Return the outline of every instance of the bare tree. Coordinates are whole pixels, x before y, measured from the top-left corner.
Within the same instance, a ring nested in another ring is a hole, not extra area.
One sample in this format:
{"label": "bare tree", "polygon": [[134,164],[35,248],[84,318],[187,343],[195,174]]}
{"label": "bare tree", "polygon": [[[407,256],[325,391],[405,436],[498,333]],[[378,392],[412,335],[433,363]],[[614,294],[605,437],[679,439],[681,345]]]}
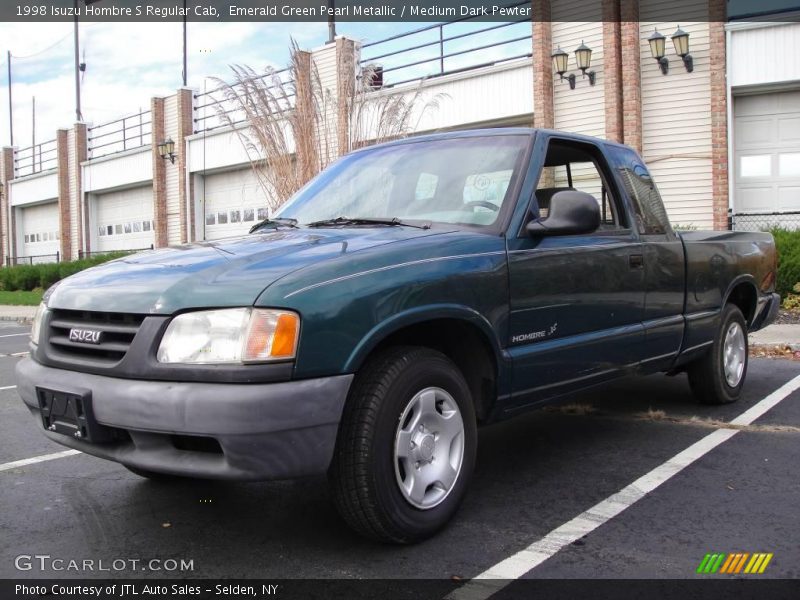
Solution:
{"label": "bare tree", "polygon": [[[266,70],[262,75],[248,66],[236,65],[231,67],[234,76],[232,84],[216,79],[224,100],[216,105],[217,114],[222,122],[234,128],[248,155],[252,167],[264,192],[270,210],[276,209],[318,173],[339,157],[353,150],[369,145],[406,137],[416,130],[420,120],[428,111],[437,109],[443,95],[439,94],[424,101],[422,82],[415,88],[400,91],[376,90],[373,84],[375,72],[370,66],[356,73],[357,59],[351,56],[352,68],[339,80],[340,98],[335,98],[322,84],[318,70],[311,59],[310,53],[300,50],[293,40],[291,61],[287,71]],[[233,127],[242,121],[246,122],[247,127]]]}

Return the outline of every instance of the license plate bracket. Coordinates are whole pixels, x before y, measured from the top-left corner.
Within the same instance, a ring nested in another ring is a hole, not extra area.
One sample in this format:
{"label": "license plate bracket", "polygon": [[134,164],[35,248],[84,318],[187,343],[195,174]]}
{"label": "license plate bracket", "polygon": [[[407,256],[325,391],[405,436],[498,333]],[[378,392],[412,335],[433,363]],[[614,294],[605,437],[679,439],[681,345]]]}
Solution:
{"label": "license plate bracket", "polygon": [[114,441],[116,437],[114,429],[99,424],[94,416],[91,391],[69,392],[38,387],[36,391],[44,428],[50,431],[91,443],[100,443]]}

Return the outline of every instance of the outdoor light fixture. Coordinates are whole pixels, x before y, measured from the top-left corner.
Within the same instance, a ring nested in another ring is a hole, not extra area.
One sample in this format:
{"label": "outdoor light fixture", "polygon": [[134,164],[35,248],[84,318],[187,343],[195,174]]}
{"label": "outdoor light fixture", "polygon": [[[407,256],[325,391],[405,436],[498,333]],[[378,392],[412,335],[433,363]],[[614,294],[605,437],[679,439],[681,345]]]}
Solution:
{"label": "outdoor light fixture", "polygon": [[[668,74],[669,68],[669,61],[666,57],[666,37],[656,29],[652,35],[648,38],[652,57],[658,62],[662,72],[664,75]],[[676,54],[683,60],[687,72],[693,72],[693,60],[689,52],[689,34],[678,27],[675,33],[671,36],[674,46]]]}
{"label": "outdoor light fixture", "polygon": [[671,37],[673,42],[676,54],[683,60],[687,72],[693,72],[693,59],[689,52],[689,34],[679,27]]}
{"label": "outdoor light fixture", "polygon": [[[582,42],[580,46],[575,51],[576,64],[582,73],[583,77],[588,77],[590,86],[595,84],[595,71],[588,71],[591,64],[591,60],[592,50]],[[565,80],[565,74],[568,69],[569,54],[563,50],[559,46],[555,52],[551,55],[556,73],[558,74],[561,80]],[[576,78],[575,74],[569,74],[566,78],[569,83],[571,89],[575,89],[576,85]]]}
{"label": "outdoor light fixture", "polygon": [[173,165],[175,161],[175,142],[170,138],[169,138],[159,143],[157,147],[158,151],[160,157],[164,159],[169,159]]}
{"label": "outdoor light fixture", "polygon": [[666,37],[655,29],[653,34],[648,39],[652,57],[658,62],[662,72],[665,76],[668,72],[669,68],[669,61],[666,57]]}

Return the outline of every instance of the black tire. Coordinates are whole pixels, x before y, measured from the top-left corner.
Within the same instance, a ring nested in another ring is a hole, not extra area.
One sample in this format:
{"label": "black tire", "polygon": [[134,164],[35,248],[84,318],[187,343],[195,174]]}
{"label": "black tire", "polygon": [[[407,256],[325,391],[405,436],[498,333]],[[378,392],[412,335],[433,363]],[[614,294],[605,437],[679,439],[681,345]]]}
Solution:
{"label": "black tire", "polygon": [[[687,371],[691,388],[696,399],[703,404],[718,405],[732,403],[739,399],[746,378],[749,350],[747,336],[747,325],[741,310],[733,304],[727,304],[723,309],[720,316],[720,325],[714,339],[711,349],[702,357],[689,364]],[[735,386],[731,386],[726,378],[724,366],[724,350],[725,338],[729,329],[734,324],[738,324],[744,335],[744,364],[740,379]]]}
{"label": "black tire", "polygon": [[[371,359],[357,374],[346,404],[338,435],[336,448],[329,472],[329,482],[334,502],[343,519],[360,534],[378,541],[396,543],[414,543],[429,537],[442,528],[453,516],[465,495],[474,468],[477,443],[477,431],[474,407],[469,389],[459,369],[444,355],[431,349],[405,346],[392,348]],[[410,402],[419,392],[430,387],[439,388],[447,392],[457,404],[463,423],[463,457],[459,473],[444,499],[431,508],[416,508],[401,492],[395,469],[394,449],[399,421]]]}
{"label": "black tire", "polygon": [[156,472],[126,465],[122,465],[128,470],[136,475],[150,480],[156,482],[163,482],[165,483],[175,481],[186,480],[186,478],[180,476],[164,473]]}

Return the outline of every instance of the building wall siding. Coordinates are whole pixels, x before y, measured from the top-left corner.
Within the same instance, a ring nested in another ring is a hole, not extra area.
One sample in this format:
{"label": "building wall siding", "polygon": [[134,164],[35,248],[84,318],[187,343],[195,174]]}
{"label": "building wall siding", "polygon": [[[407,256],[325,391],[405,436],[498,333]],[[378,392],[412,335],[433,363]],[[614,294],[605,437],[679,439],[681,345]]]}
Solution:
{"label": "building wall siding", "polygon": [[730,84],[733,88],[747,86],[782,83],[792,83],[797,84],[800,80],[800,23],[766,23],[758,27],[745,29],[731,29],[730,70],[728,77]]}
{"label": "building wall siding", "polygon": [[[642,0],[640,7],[640,54],[642,109],[642,153],[658,185],[670,218],[674,224],[687,225],[708,229],[713,227],[712,142],[709,24],[707,20],[708,8],[693,0],[676,0],[666,5],[660,0]],[[679,25],[690,34],[690,52],[694,60],[694,73],[687,73],[681,60],[675,53],[669,37]],[[647,39],[656,28],[667,37],[667,56],[670,62],[668,75],[664,76],[652,56]],[[677,9],[675,4],[686,5],[680,7],[687,21],[679,24],[670,19]]]}
{"label": "building wall siding", "polygon": [[[166,187],[165,186],[166,197],[167,240],[169,245],[182,243],[182,218],[179,177],[180,178],[179,165],[177,161],[173,164],[168,159],[160,159],[165,161]],[[173,140],[180,140],[179,133],[178,96],[174,95],[166,98],[164,104],[164,136]],[[180,150],[181,145],[176,141],[176,151]],[[154,140],[156,144],[160,140]]]}
{"label": "building wall siding", "polygon": [[[576,74],[576,89],[572,90],[566,80],[561,82],[554,74],[554,125],[556,129],[593,136],[604,137],[606,133],[605,114],[605,85],[603,27],[602,19],[603,11],[602,0],[561,0],[552,4],[552,43],[554,47],[560,47],[569,54],[569,72]],[[596,84],[590,87],[588,77],[582,77],[575,60],[574,51],[582,42],[593,49],[591,69],[596,72]]]}

